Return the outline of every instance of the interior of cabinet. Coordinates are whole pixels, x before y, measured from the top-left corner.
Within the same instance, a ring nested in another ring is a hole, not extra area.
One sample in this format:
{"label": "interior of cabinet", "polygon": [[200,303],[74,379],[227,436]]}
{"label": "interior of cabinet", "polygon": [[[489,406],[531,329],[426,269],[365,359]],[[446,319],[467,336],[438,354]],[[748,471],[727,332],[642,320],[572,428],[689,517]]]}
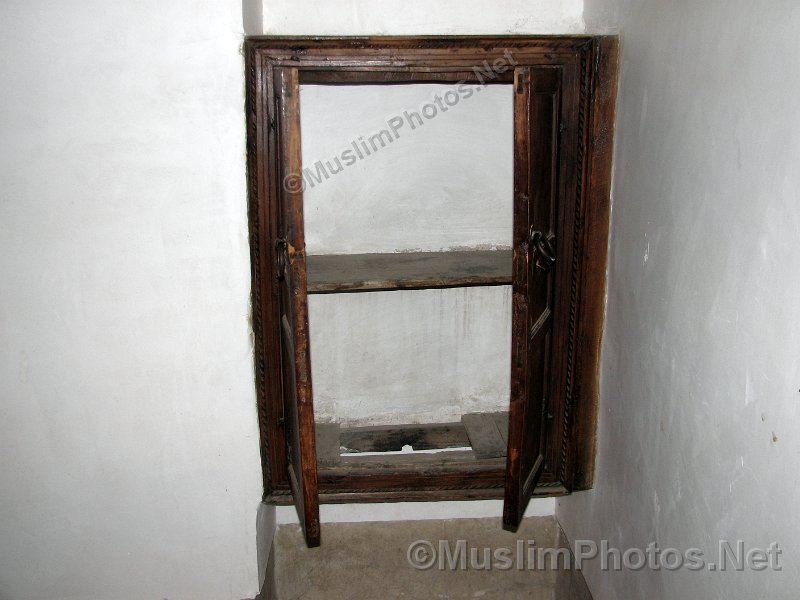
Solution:
{"label": "interior of cabinet", "polygon": [[391,470],[400,466],[469,464],[501,469],[507,446],[510,356],[510,288],[512,276],[513,150],[513,99],[510,82],[492,85],[401,82],[390,85],[300,85],[302,162],[305,172],[323,172],[318,181],[306,176],[304,206],[317,461],[320,468]]}
{"label": "interior of cabinet", "polygon": [[319,503],[328,502],[503,498],[503,527],[517,528],[530,497],[560,495],[593,485],[599,353],[603,319],[618,39],[610,36],[438,37],[258,37],[246,39],[249,214],[255,371],[265,502],[295,504],[308,546],[320,544]]}

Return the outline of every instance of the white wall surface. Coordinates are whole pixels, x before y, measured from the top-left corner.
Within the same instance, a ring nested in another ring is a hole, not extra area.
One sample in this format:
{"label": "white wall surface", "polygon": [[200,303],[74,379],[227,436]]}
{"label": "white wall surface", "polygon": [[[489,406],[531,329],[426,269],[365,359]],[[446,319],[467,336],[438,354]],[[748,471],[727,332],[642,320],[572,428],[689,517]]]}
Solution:
{"label": "white wall surface", "polygon": [[582,31],[582,0],[438,0],[434,2],[423,0],[311,0],[303,2],[292,0],[264,0],[264,32],[268,34],[322,35],[465,34],[562,33],[578,33]]}
{"label": "white wall surface", "polygon": [[796,471],[800,450],[800,243],[800,113],[796,107],[800,86],[800,6],[795,2],[683,2],[587,0],[585,16],[589,28],[608,29],[618,17],[622,43],[607,315],[603,349],[598,461],[595,490],[558,501],[557,513],[570,539],[606,539],[616,548],[644,548],[651,542],[684,550],[696,546],[716,558],[719,539],[743,540],[747,547],[766,547],[775,540],[784,548],[783,572],[600,572],[597,560],[583,568],[596,600],[646,598],[654,600],[776,598],[796,598],[799,587],[800,483]]}
{"label": "white wall surface", "polygon": [[249,283],[245,189],[241,3],[237,2],[42,2],[7,0],[0,7],[0,80],[4,81],[0,117],[0,364],[0,599],[231,599],[253,596],[257,591],[255,518],[261,492],[248,309]]}
{"label": "white wall surface", "polygon": [[510,398],[510,316],[511,286],[482,287],[312,296],[309,305],[315,416],[317,421],[338,422],[351,427],[384,424],[459,422],[463,413],[508,410]]}
{"label": "white wall surface", "polygon": [[513,100],[512,85],[446,85],[422,84],[385,86],[300,86],[302,165],[316,175],[319,162],[330,176],[318,182],[307,176],[304,203],[307,253],[312,254],[340,254],[409,251],[435,251],[469,248],[511,248],[513,220]]}

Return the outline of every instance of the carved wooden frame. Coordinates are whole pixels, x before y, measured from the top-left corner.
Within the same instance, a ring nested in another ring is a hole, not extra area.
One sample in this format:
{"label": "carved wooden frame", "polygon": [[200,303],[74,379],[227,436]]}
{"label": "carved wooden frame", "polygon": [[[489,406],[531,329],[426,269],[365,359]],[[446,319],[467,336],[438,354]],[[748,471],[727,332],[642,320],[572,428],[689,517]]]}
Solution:
{"label": "carved wooden frame", "polygon": [[[404,81],[456,80],[466,63],[479,67],[511,52],[518,62],[557,67],[568,65],[579,72],[580,90],[574,147],[564,149],[576,173],[572,237],[575,241],[570,277],[568,342],[566,346],[566,395],[553,399],[551,409],[558,423],[558,432],[551,441],[554,460],[536,488],[535,495],[560,495],[591,487],[594,476],[595,430],[597,412],[599,356],[604,307],[613,127],[616,88],[617,38],[610,36],[501,36],[487,37],[252,37],[245,41],[248,191],[248,216],[251,251],[252,319],[255,343],[255,375],[264,494],[263,500],[284,505],[292,502],[286,472],[286,443],[280,426],[282,398],[275,279],[276,198],[278,191],[278,154],[274,124],[275,96],[270,72],[277,66],[297,67],[316,73],[320,81],[356,84],[371,81],[369,73],[393,72]],[[503,497],[503,468],[492,471],[473,472],[467,469],[433,481],[407,473],[381,473],[359,476],[334,475],[321,471],[318,478],[320,498],[322,502],[494,498]],[[343,67],[363,75],[336,79]]]}

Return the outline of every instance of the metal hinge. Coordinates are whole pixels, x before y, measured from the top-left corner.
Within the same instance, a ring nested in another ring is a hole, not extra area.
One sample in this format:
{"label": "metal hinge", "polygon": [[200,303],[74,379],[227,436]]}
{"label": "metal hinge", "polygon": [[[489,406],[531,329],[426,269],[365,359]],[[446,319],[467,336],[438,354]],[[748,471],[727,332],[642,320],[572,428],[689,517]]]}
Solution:
{"label": "metal hinge", "polygon": [[284,281],[285,277],[285,273],[288,261],[288,243],[285,237],[280,237],[275,241],[276,257],[276,264],[277,268],[276,275],[278,281]]}

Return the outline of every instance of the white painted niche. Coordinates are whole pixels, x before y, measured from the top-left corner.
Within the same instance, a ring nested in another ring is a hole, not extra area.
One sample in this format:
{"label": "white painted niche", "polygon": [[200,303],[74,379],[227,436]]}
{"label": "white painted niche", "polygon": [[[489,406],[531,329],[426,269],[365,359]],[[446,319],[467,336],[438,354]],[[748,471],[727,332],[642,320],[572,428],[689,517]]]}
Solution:
{"label": "white painted niche", "polygon": [[[512,241],[513,157],[513,102],[511,85],[470,85],[408,84],[400,85],[301,85],[300,92],[306,247],[309,255],[464,250],[510,249]],[[318,422],[338,422],[344,428],[377,425],[458,422],[465,412],[507,411],[509,399],[511,286],[400,291],[321,294],[309,296],[311,354],[315,417]]]}

